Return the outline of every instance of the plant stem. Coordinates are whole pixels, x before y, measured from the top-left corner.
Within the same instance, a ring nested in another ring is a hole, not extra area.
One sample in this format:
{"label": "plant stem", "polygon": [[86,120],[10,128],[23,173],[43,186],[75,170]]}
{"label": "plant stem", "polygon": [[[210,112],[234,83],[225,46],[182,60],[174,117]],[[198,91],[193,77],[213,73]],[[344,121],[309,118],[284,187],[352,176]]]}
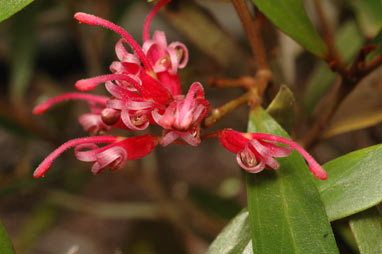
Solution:
{"label": "plant stem", "polygon": [[336,71],[343,74],[345,73],[345,67],[341,58],[335,46],[333,33],[328,21],[323,11],[322,5],[322,1],[318,0],[314,0],[314,4],[321,24],[323,29],[324,37],[324,41],[328,49],[328,54],[325,60],[326,60],[331,68]]}
{"label": "plant stem", "polygon": [[252,93],[248,92],[243,95],[229,102],[218,108],[212,110],[212,112],[211,116],[210,116],[204,120],[202,124],[203,128],[209,128],[213,126],[216,122],[235,109],[241,105],[247,102],[248,102],[251,97],[251,94]]}
{"label": "plant stem", "polygon": [[[382,56],[377,56],[373,59],[367,64],[364,62],[366,55],[370,52],[367,45],[361,49],[359,55],[353,63],[349,70],[347,70],[345,74],[341,75],[342,79],[336,88],[331,90],[331,91],[335,93],[334,100],[333,102],[329,104],[325,112],[321,114],[319,118],[315,122],[309,133],[307,134],[305,139],[301,142],[306,149],[311,149],[321,141],[321,133],[333,116],[339,106],[342,102],[357,86],[361,80],[365,77],[370,73],[382,65]],[[330,93],[329,96],[333,96]]]}
{"label": "plant stem", "polygon": [[251,87],[255,86],[255,80],[253,77],[249,76],[244,76],[237,79],[227,79],[211,78],[208,82],[210,86],[225,87],[243,87],[248,90],[250,90]]}
{"label": "plant stem", "polygon": [[256,59],[258,68],[259,70],[264,69],[269,69],[268,64],[266,58],[263,42],[261,35],[261,24],[264,18],[264,16],[259,12],[257,13],[256,18],[254,22],[247,5],[245,0],[232,0],[232,2],[247,34],[252,51]]}

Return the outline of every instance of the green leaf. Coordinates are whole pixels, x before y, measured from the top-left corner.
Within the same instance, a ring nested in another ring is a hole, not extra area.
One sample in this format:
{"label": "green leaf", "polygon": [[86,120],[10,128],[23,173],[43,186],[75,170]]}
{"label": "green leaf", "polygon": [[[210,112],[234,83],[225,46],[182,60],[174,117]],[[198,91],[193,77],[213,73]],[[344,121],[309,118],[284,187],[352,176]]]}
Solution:
{"label": "green leaf", "polygon": [[[278,159],[281,167],[277,170],[266,170],[258,174],[246,174],[247,178],[248,206],[250,217],[251,231],[254,253],[334,253],[338,253],[331,227],[317,189],[314,183],[314,179],[302,157],[295,150],[290,156]],[[261,108],[251,111],[248,132],[265,132],[289,138],[287,133]]]}
{"label": "green leaf", "polygon": [[8,18],[19,11],[23,8],[27,6],[29,4],[33,2],[33,0],[0,0],[0,22]]}
{"label": "green leaf", "polygon": [[[304,110],[307,115],[311,115],[315,107],[318,102],[322,97],[329,89],[337,78],[337,74],[332,71],[325,62],[320,62],[309,77],[306,90],[304,96],[303,100]],[[350,62],[362,45],[363,41],[363,38],[359,31],[356,23],[352,21],[349,21],[342,26],[337,35],[335,39],[335,43],[339,53],[346,63]]]}
{"label": "green leaf", "polygon": [[269,105],[266,110],[268,114],[272,116],[286,131],[290,131],[292,129],[294,120],[294,115],[295,99],[293,93],[287,86],[283,85],[280,89],[276,96]]}
{"label": "green leaf", "polygon": [[343,218],[356,213],[362,211],[375,205],[382,201],[382,145],[376,145],[344,155],[329,162],[323,165],[328,174],[328,179],[324,181],[316,181],[329,218],[331,221]]}
{"label": "green leaf", "polygon": [[351,217],[349,223],[354,236],[361,254],[376,253],[382,253],[382,218],[377,209],[374,207],[372,208],[357,214]]}
{"label": "green leaf", "polygon": [[3,254],[14,254],[15,252],[12,244],[4,227],[2,223],[0,221],[0,253]]}
{"label": "green leaf", "polygon": [[248,216],[249,214],[247,209],[243,209],[240,213],[235,216],[227,226],[226,226],[212,243],[207,251],[207,254],[252,254],[252,246],[250,232],[249,221]]}
{"label": "green leaf", "polygon": [[267,0],[252,0],[262,13],[278,27],[284,32],[305,48],[321,58],[325,57],[327,53],[327,49],[323,41],[313,27],[306,13],[301,0],[275,0],[271,1]]}
{"label": "green leaf", "polygon": [[35,23],[37,15],[36,5],[30,7],[22,13],[24,15],[16,15],[12,21],[11,31],[12,39],[12,56],[11,78],[9,87],[11,100],[16,106],[25,108],[25,94],[30,84],[33,73],[34,67],[37,43],[36,38]]}

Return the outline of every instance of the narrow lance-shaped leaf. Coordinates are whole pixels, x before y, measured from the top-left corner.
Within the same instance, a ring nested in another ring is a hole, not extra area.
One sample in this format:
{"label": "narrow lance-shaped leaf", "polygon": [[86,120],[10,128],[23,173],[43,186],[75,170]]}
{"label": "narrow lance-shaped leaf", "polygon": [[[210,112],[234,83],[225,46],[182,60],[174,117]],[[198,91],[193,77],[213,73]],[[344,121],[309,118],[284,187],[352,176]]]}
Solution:
{"label": "narrow lance-shaped leaf", "polygon": [[23,8],[27,6],[29,4],[33,2],[33,0],[0,0],[0,22],[8,18],[19,11]]}
{"label": "narrow lance-shaped leaf", "polygon": [[0,253],[3,254],[15,254],[14,249],[6,231],[2,223],[0,221]]}
{"label": "narrow lance-shaped leaf", "polygon": [[[317,253],[321,254],[326,253],[338,253],[331,227],[317,189],[314,184],[313,177],[309,171],[307,165],[299,154],[295,150],[290,156],[278,159],[280,165],[279,169],[270,171],[266,170],[257,174],[247,174],[248,207],[250,216],[251,231],[254,253],[308,253],[312,254]],[[285,137],[289,136],[261,107],[251,112],[248,132],[265,132]]]}
{"label": "narrow lance-shaped leaf", "polygon": [[208,249],[207,254],[252,254],[252,244],[251,240],[249,224],[248,215],[248,210],[244,209],[232,219],[230,223],[226,226],[213,242]]}
{"label": "narrow lance-shaped leaf", "polygon": [[[357,214],[358,212],[366,209],[378,203],[382,202],[382,187],[380,183],[382,180],[382,145],[377,145],[344,155],[327,163],[323,166],[328,173],[329,177],[324,181],[316,180],[325,207],[330,221],[340,219],[356,213],[356,216],[350,218],[351,225],[357,233],[359,239],[364,237],[365,230],[373,230],[376,235],[382,234],[376,221],[375,215],[368,215],[369,212]],[[245,246],[244,239],[250,239],[250,231],[240,231],[241,241],[235,241],[237,246]],[[226,227],[232,227],[239,228],[249,222],[249,218],[245,216],[245,222],[235,219]],[[370,241],[359,240],[365,248],[370,247]],[[233,242],[228,242],[227,245],[232,246],[228,249],[236,249]],[[375,244],[371,247],[379,248],[377,242],[373,240]],[[213,244],[222,243],[216,239]],[[221,235],[228,231],[228,229],[222,232]],[[367,253],[380,253],[378,252],[364,252]],[[226,254],[232,252],[222,252]],[[371,228],[368,226],[371,222]],[[375,238],[373,236],[370,240]]]}
{"label": "narrow lance-shaped leaf", "polygon": [[284,32],[305,48],[321,58],[325,57],[327,53],[327,49],[323,41],[313,27],[306,13],[301,0],[252,0],[255,4],[265,16]]}
{"label": "narrow lance-shaped leaf", "polygon": [[325,181],[316,181],[329,218],[331,221],[343,218],[364,210],[377,204],[382,201],[382,145],[376,145],[344,155],[323,165],[328,174],[328,179]]}
{"label": "narrow lance-shaped leaf", "polygon": [[12,31],[11,29],[12,37],[12,67],[10,85],[9,89],[11,102],[15,104],[14,106],[23,107],[24,100],[24,96],[30,84],[33,72],[36,52],[36,39],[35,22],[38,10],[37,10],[36,5],[27,9],[20,15],[15,16],[12,22]]}
{"label": "narrow lance-shaped leaf", "polygon": [[382,253],[382,218],[377,209],[374,207],[372,208],[357,214],[351,217],[349,223],[352,231],[357,243],[359,250],[361,254],[375,253]]}

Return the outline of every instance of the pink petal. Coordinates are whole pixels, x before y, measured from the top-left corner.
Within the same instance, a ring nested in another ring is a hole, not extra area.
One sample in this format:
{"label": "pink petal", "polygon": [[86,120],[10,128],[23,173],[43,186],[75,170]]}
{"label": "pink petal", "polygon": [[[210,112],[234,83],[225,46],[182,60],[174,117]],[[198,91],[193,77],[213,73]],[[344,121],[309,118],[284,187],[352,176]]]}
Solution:
{"label": "pink petal", "polygon": [[129,89],[122,88],[121,86],[117,85],[110,81],[109,81],[105,83],[106,90],[107,90],[110,94],[119,99],[126,98],[139,98],[143,97],[135,92],[134,92]]}
{"label": "pink petal", "polygon": [[[154,119],[157,123],[159,125],[166,129],[171,129],[172,125],[174,124],[175,120],[174,114],[176,109],[176,102],[172,102],[166,109],[163,115],[159,117],[159,116],[156,111],[153,116],[153,113],[152,115]],[[157,122],[156,119],[159,119]]]}
{"label": "pink petal", "polygon": [[284,157],[289,156],[293,149],[292,147],[284,147],[267,142],[266,142],[259,140],[259,141],[263,146],[267,147],[269,155],[273,157]]}
{"label": "pink petal", "polygon": [[237,153],[236,157],[237,161],[240,166],[241,167],[248,172],[252,173],[256,173],[260,172],[265,168],[265,164],[264,161],[259,161],[257,162],[259,163],[252,167],[246,166],[243,162],[241,158],[240,153]]}
{"label": "pink petal", "polygon": [[176,49],[172,48],[167,48],[168,55],[170,59],[170,69],[167,71],[172,75],[173,75],[177,74],[178,66],[179,58],[178,60],[178,55]]}
{"label": "pink petal", "polygon": [[111,164],[113,164],[113,170],[119,169],[124,167],[128,159],[128,155],[126,150],[122,147],[118,146],[115,146],[97,154],[96,156],[97,160],[96,161],[93,165],[91,170],[93,174],[99,174],[103,169]]}
{"label": "pink petal", "polygon": [[191,86],[187,94],[181,109],[179,113],[180,114],[180,118],[182,118],[190,111],[192,103],[193,103],[195,95],[200,96],[201,94],[204,98],[204,90],[202,86],[199,82],[194,82]]}
{"label": "pink petal", "polygon": [[[169,46],[169,48],[173,48],[175,49],[180,48],[182,51],[183,55],[182,59],[178,59],[178,65],[177,67],[181,69],[185,67],[187,64],[189,59],[189,55],[187,47],[182,43],[178,42],[172,42]],[[179,64],[179,60],[184,60],[180,63]]]}
{"label": "pink petal", "polygon": [[154,32],[153,37],[153,41],[154,41],[158,44],[160,48],[165,49],[167,48],[167,41],[165,33],[162,31],[161,31],[158,30]]}
{"label": "pink petal", "polygon": [[165,136],[164,135],[160,141],[160,143],[162,146],[166,146],[168,145],[174,141],[179,137],[179,132],[173,131],[169,131]]}
{"label": "pink petal", "polygon": [[143,124],[139,126],[135,125],[132,121],[131,118],[134,117],[135,112],[130,112],[127,110],[122,110],[121,114],[121,118],[123,122],[130,130],[137,131],[143,130],[147,128],[148,127],[150,123],[148,120]]}
{"label": "pink petal", "polygon": [[140,110],[149,109],[153,108],[154,104],[152,101],[148,101],[140,100],[142,101],[134,100],[127,100],[126,104],[126,108],[129,110]]}
{"label": "pink petal", "polygon": [[91,131],[92,134],[97,134],[101,131],[108,132],[110,129],[110,127],[108,126],[102,121],[101,116],[102,115],[90,113],[86,113],[86,114],[81,115],[78,119],[79,122],[86,131]]}
{"label": "pink petal", "polygon": [[191,131],[183,132],[178,132],[180,137],[190,145],[194,146],[198,146],[199,145],[201,141],[199,135],[199,133],[198,132],[196,136],[195,134],[195,130],[189,130]]}
{"label": "pink petal", "polygon": [[257,152],[262,156],[264,157],[269,156],[270,156],[270,152],[271,153],[269,149],[261,144],[257,139],[253,139],[248,142],[248,145],[251,145],[255,150]]}
{"label": "pink petal", "polygon": [[[78,160],[86,162],[92,162],[96,160],[96,155],[100,148],[96,145],[91,143],[89,144],[81,144],[76,146],[75,149],[75,155]],[[82,150],[86,150],[87,151],[82,151]]]}

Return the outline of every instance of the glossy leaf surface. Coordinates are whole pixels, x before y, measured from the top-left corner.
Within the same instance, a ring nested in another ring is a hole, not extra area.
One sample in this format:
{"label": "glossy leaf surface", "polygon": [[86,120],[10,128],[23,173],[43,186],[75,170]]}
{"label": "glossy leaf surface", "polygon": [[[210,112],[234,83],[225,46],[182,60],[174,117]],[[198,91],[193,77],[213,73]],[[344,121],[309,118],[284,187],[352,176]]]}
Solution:
{"label": "glossy leaf surface", "polygon": [[226,226],[213,242],[208,249],[207,254],[252,254],[252,245],[250,233],[249,222],[248,218],[249,214],[247,209],[244,209],[232,219],[230,223]]}
{"label": "glossy leaf surface", "polygon": [[325,181],[316,181],[329,218],[331,221],[343,218],[366,209],[377,204],[382,201],[382,145],[376,145],[344,155],[323,165],[328,174],[328,179]]}
{"label": "glossy leaf surface", "polygon": [[321,58],[324,58],[327,52],[325,44],[313,27],[306,13],[301,0],[275,0],[271,1],[267,0],[252,0],[254,3],[267,18],[284,32],[305,48]]}
{"label": "glossy leaf surface", "polygon": [[357,214],[351,217],[349,223],[352,231],[357,243],[359,250],[361,254],[374,253],[382,253],[382,218],[377,209],[374,207],[372,208]]}
{"label": "glossy leaf surface", "polygon": [[32,2],[34,1],[32,0],[0,0],[0,22],[8,18],[22,9]]}
{"label": "glossy leaf surface", "polygon": [[[280,166],[278,170],[266,170],[256,174],[246,174],[247,178],[248,206],[250,217],[251,231],[254,253],[338,253],[332,230],[319,194],[313,180],[314,176],[310,172],[303,158],[295,151],[290,156],[278,159]],[[251,113],[248,129],[249,132],[265,132],[289,138],[287,134],[263,109],[259,108]]]}

